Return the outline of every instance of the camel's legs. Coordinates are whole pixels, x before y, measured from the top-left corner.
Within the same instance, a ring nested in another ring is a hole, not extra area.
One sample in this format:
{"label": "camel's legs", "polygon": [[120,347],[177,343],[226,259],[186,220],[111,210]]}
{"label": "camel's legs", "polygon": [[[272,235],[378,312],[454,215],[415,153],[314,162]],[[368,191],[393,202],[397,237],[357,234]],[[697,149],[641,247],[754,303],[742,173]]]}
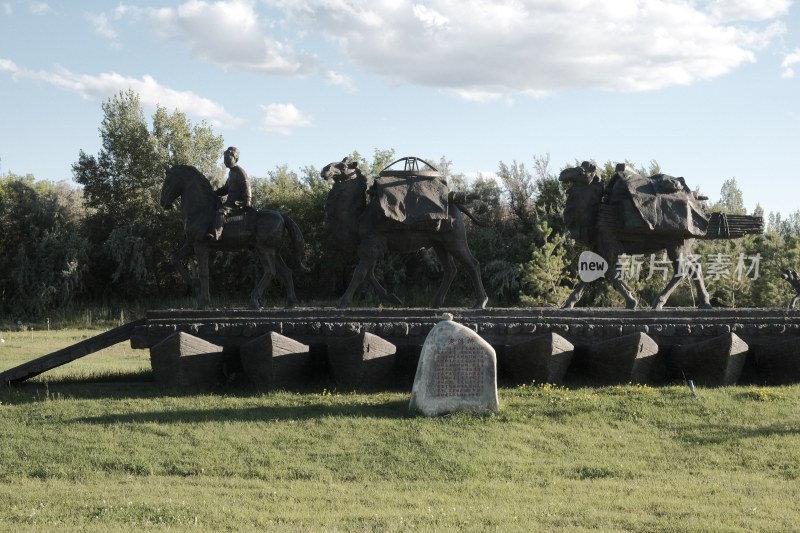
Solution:
{"label": "camel's legs", "polygon": [[667,254],[672,263],[673,273],[673,277],[656,299],[653,304],[653,308],[659,310],[666,304],[671,294],[674,290],[687,276],[691,276],[697,290],[700,301],[698,307],[706,309],[711,308],[710,302],[710,298],[705,286],[700,266],[688,263],[685,268],[681,268],[681,260],[688,257],[690,241],[685,241],[683,245],[675,248],[667,249]]}
{"label": "camel's legs", "polygon": [[489,299],[483,285],[480,273],[480,264],[471,253],[466,244],[465,240],[462,245],[448,246],[444,243],[448,252],[467,269],[474,288],[476,298],[472,308],[477,309],[484,309]]}
{"label": "camel's legs", "polygon": [[355,269],[349,285],[337,304],[339,308],[344,308],[349,307],[356,291],[364,281],[374,266],[375,262],[375,258],[369,257],[361,257],[358,264]]}
{"label": "camel's legs", "polygon": [[402,305],[403,303],[401,299],[396,294],[388,292],[379,282],[375,274],[375,269],[377,262],[374,262],[368,272],[367,277],[374,290],[377,292],[379,297],[383,302],[394,305]]}
{"label": "camel's legs", "polygon": [[431,308],[438,309],[443,303],[451,285],[457,274],[457,268],[453,258],[442,245],[438,243],[432,246],[443,268],[443,277],[439,288],[431,305]]}
{"label": "camel's legs", "polygon": [[587,282],[580,281],[570,295],[564,304],[563,308],[568,309],[572,309],[580,301],[587,286]]}
{"label": "camel's legs", "polygon": [[636,309],[638,305],[638,300],[633,293],[621,278],[621,274],[617,271],[618,255],[618,252],[608,253],[608,271],[606,274],[607,279],[610,279],[614,287],[623,297],[625,301],[625,305],[627,309]]}
{"label": "camel's legs", "polygon": [[638,305],[638,301],[631,290],[628,287],[619,277],[615,277],[612,281],[613,286],[615,287],[618,292],[622,295],[625,300],[627,309],[636,309]]}

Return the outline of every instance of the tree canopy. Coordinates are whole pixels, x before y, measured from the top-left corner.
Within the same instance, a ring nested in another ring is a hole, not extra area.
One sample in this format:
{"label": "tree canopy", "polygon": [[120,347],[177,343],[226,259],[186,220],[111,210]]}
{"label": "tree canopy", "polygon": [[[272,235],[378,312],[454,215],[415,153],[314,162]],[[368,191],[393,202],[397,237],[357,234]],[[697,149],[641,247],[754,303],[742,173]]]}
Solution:
{"label": "tree canopy", "polygon": [[127,297],[159,293],[170,284],[174,274],[168,259],[171,252],[181,240],[181,229],[177,219],[164,212],[157,202],[166,167],[177,164],[195,165],[211,179],[218,182],[223,172],[218,164],[224,141],[206,123],[194,124],[179,110],[170,112],[161,107],[157,107],[150,124],[146,121],[139,96],[131,90],[116,95],[102,104],[103,118],[100,127],[101,149],[97,155],[90,155],[81,150],[72,168],[75,181],[82,186],[86,205],[94,210],[86,219],[87,237],[91,246],[91,292],[97,295],[109,294]]}

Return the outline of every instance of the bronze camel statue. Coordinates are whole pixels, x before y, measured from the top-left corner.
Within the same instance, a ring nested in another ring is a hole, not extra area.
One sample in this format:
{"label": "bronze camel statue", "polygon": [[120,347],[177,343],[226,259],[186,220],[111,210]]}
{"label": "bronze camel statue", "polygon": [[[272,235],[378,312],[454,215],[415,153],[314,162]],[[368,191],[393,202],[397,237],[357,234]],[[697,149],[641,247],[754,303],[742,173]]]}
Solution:
{"label": "bronze camel statue", "polygon": [[[742,215],[706,214],[702,201],[686,185],[684,179],[660,174],[648,177],[642,177],[624,164],[617,165],[610,183],[604,187],[593,163],[583,162],[580,166],[562,170],[559,180],[570,184],[565,207],[565,224],[575,239],[605,259],[609,265],[605,276],[624,298],[627,309],[635,309],[639,302],[617,272],[617,264],[620,254],[650,254],[664,249],[672,265],[673,276],[652,304],[653,309],[662,309],[679,283],[690,276],[695,284],[699,300],[698,308],[711,308],[700,265],[689,262],[694,239],[738,238],[747,234],[763,232],[763,219]],[[573,308],[579,301],[588,283],[580,281],[565,303],[564,308]]]}
{"label": "bronze camel statue", "polygon": [[356,291],[367,278],[384,301],[396,304],[402,303],[396,296],[387,292],[375,278],[374,269],[377,262],[388,252],[410,253],[426,247],[432,247],[444,269],[444,276],[431,304],[432,308],[440,308],[457,273],[456,263],[460,263],[467,271],[472,282],[475,296],[473,308],[483,309],[486,305],[488,298],[482,282],[479,263],[472,254],[467,242],[462,212],[467,212],[465,207],[450,197],[444,219],[405,223],[388,219],[375,194],[367,203],[367,179],[358,168],[357,161],[345,157],[342,161],[328,164],[321,171],[322,177],[334,181],[326,202],[326,224],[334,244],[346,250],[355,248],[358,255],[359,261],[348,286],[338,303],[339,307],[344,308],[349,306]]}

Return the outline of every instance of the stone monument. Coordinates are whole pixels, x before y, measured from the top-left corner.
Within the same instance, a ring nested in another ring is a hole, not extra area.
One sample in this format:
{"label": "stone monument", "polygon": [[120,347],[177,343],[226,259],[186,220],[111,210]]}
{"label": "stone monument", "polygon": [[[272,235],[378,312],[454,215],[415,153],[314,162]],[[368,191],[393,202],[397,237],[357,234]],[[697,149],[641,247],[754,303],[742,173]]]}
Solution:
{"label": "stone monument", "polygon": [[429,416],[458,412],[491,413],[499,410],[499,402],[497,392],[497,362],[495,350],[474,331],[451,320],[452,316],[446,316],[444,320],[435,325],[426,338],[423,345],[414,381],[410,402],[410,408]]}

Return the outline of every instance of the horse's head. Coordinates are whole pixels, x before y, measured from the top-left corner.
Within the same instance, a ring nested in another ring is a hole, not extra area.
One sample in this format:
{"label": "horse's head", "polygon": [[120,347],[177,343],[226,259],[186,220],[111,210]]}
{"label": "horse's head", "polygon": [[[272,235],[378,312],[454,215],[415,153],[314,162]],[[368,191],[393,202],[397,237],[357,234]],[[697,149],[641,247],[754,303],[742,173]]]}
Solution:
{"label": "horse's head", "polygon": [[164,174],[166,174],[164,182],[162,185],[160,196],[160,204],[164,210],[172,209],[174,201],[182,194],[183,186],[183,180],[181,179],[179,166],[167,167]]}
{"label": "horse's head", "polygon": [[323,168],[321,172],[321,177],[327,180],[332,179],[336,182],[344,181],[358,177],[362,173],[358,167],[358,161],[353,158],[348,156],[339,162],[333,162],[326,165]]}
{"label": "horse's head", "polygon": [[571,182],[577,184],[582,184],[587,185],[596,179],[598,179],[596,166],[588,161],[583,161],[580,166],[566,169],[560,173],[559,180],[563,182]]}

